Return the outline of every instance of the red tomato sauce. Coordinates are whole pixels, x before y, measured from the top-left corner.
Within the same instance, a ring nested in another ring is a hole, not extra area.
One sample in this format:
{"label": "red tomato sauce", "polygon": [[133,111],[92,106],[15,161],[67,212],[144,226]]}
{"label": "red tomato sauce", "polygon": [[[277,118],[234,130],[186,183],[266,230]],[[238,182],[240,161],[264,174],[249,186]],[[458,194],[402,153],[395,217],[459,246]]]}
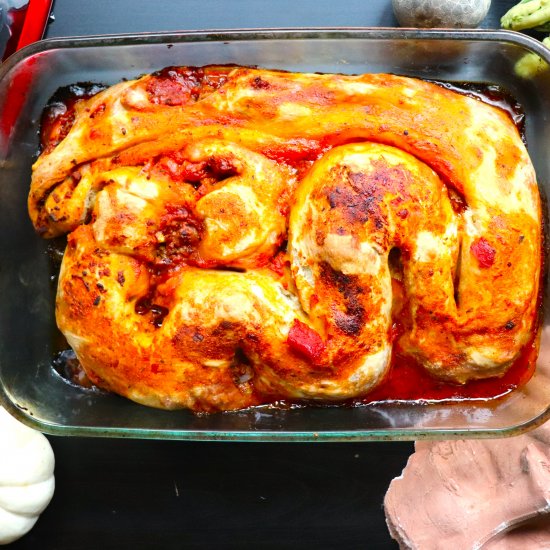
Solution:
{"label": "red tomato sauce", "polygon": [[538,353],[538,338],[534,338],[523,349],[520,355],[508,370],[502,377],[471,381],[463,385],[450,383],[434,378],[420,365],[413,358],[403,355],[397,346],[395,347],[389,371],[384,381],[364,398],[354,401],[354,403],[363,404],[384,401],[448,401],[497,398],[505,395],[528,382],[534,372]]}

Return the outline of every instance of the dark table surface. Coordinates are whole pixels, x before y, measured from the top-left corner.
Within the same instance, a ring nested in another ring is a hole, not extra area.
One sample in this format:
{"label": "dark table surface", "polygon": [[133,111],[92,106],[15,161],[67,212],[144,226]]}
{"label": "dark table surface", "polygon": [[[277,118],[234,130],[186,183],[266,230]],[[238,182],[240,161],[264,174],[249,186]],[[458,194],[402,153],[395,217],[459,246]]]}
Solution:
{"label": "dark table surface", "polygon": [[[387,533],[382,506],[383,496],[391,479],[400,473],[413,449],[413,443],[285,444],[178,442],[63,438],[49,437],[56,456],[56,491],[51,503],[31,532],[10,547],[50,549],[167,548],[236,549],[278,548],[336,548],[391,549],[397,547]],[[295,26],[397,26],[388,0],[158,0],[55,0],[53,12],[55,19],[47,29],[47,37],[129,32],[195,29]],[[481,26],[498,29],[500,16],[516,1],[493,0],[490,14]]]}

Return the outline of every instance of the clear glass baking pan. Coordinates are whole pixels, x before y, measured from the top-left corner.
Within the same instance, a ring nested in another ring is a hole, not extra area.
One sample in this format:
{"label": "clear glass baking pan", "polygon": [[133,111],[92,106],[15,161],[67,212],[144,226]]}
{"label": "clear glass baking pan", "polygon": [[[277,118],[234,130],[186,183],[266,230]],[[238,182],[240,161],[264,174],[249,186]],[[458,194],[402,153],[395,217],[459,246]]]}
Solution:
{"label": "clear glass baking pan", "polygon": [[[391,402],[346,408],[302,408],[280,409],[265,407],[245,411],[198,416],[188,411],[162,411],[141,406],[119,397],[70,385],[51,368],[56,336],[50,260],[46,251],[47,243],[35,234],[25,210],[32,162],[36,158],[40,115],[45,104],[58,87],[73,83],[93,81],[108,84],[173,65],[240,64],[300,71],[352,73],[385,72],[449,81],[494,83],[505,87],[520,101],[526,112],[526,138],[544,196],[550,183],[550,68],[550,52],[538,42],[526,36],[506,31],[427,31],[392,29],[282,29],[272,30],[201,32],[112,36],[46,40],[21,50],[0,67],[0,402],[24,423],[51,434],[199,440],[285,441],[346,441],[468,437],[497,437],[513,435],[540,424],[550,416],[550,338],[549,311],[545,307],[538,363],[533,377],[525,386],[498,400],[450,403]],[[527,80],[514,74],[515,62],[531,51],[544,58],[538,75]]]}

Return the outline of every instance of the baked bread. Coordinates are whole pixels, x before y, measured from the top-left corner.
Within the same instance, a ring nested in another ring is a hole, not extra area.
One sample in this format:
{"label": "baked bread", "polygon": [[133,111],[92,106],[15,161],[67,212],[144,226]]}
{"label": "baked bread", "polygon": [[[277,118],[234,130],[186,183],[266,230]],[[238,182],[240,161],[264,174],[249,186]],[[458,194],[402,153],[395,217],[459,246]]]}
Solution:
{"label": "baked bread", "polygon": [[93,383],[141,403],[162,408],[188,407],[197,411],[232,410],[280,399],[337,401],[365,395],[383,380],[391,362],[393,342],[436,377],[454,383],[502,375],[533,336],[536,324],[541,257],[541,206],[533,167],[515,124],[504,111],[431,82],[384,74],[354,76],[292,73],[237,67],[171,67],[139,79],[120,83],[76,104],[74,120],[52,135],[33,169],[28,211],[38,232],[47,238],[68,233],[68,243],[60,273],[56,312],[58,324]]}

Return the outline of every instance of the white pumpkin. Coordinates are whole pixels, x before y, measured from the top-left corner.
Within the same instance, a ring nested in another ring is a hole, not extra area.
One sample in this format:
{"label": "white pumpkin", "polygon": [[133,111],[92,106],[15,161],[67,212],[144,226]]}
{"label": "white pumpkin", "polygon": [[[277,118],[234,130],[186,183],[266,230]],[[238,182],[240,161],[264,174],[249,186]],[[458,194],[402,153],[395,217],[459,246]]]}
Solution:
{"label": "white pumpkin", "polygon": [[52,498],[55,486],[54,473],[54,456],[51,446],[44,435],[20,423],[0,406],[0,545],[9,543],[21,537],[31,529]]}

